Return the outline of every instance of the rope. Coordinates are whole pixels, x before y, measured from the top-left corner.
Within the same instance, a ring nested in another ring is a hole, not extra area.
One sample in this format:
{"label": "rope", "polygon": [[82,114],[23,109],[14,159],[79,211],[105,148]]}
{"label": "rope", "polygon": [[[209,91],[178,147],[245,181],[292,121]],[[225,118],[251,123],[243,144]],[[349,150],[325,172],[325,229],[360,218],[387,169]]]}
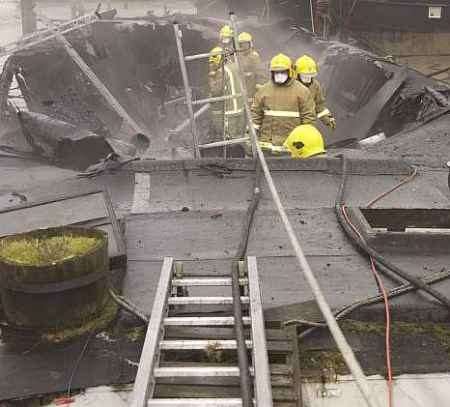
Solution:
{"label": "rope", "polygon": [[352,350],[335,319],[330,307],[325,298],[314,274],[309,264],[281,201],[263,153],[258,143],[256,143],[256,151],[260,162],[273,200],[278,211],[298,261],[300,267],[310,287],[332,335],[350,371],[354,377],[357,385],[365,401],[368,406],[376,406],[375,402],[372,396],[365,376]]}
{"label": "rope", "polygon": [[[243,71],[239,59],[239,54],[237,54],[237,63],[239,71],[239,79],[243,96],[243,100],[245,108],[251,136],[253,151],[260,163],[273,200],[295,253],[297,259],[300,267],[310,287],[332,335],[350,371],[355,379],[357,385],[368,407],[373,407],[378,406],[372,395],[366,378],[360,365],[355,356],[342,331],[336,321],[329,305],[326,300],[315,276],[306,258],[302,248],[281,201],[266,161],[262,150],[257,141],[257,137],[255,129],[251,121],[251,112],[248,102],[246,85],[243,79]],[[235,41],[237,44],[237,26],[234,13],[230,13],[231,26],[235,34]]]}

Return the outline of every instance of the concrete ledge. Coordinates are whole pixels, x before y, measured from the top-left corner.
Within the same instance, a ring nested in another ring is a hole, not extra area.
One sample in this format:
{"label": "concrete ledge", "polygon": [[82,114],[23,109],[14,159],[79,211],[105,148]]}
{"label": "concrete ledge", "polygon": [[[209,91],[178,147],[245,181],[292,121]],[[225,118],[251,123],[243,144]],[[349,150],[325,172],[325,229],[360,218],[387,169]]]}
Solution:
{"label": "concrete ledge", "polygon": [[[133,172],[152,172],[175,171],[208,170],[221,172],[221,170],[254,171],[254,163],[252,159],[235,159],[207,158],[209,159],[191,160],[144,160],[132,163],[129,167]],[[363,156],[348,158],[348,173],[354,175],[408,175],[411,171],[411,167],[405,162],[401,160],[386,158],[370,158]],[[341,159],[336,157],[319,157],[306,160],[295,160],[283,158],[268,158],[267,161],[272,171],[311,171],[324,172],[334,174],[340,174],[342,166]]]}

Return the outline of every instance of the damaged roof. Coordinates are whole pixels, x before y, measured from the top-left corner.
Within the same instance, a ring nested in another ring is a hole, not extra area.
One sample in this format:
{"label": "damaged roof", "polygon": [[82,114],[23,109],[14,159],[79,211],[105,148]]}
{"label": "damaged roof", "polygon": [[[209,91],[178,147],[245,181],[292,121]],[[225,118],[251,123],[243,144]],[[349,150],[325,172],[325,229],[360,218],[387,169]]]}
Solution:
{"label": "damaged roof", "polygon": [[[185,271],[193,274],[203,271],[219,275],[228,274],[239,243],[242,224],[250,201],[254,178],[253,163],[249,160],[142,160],[114,173],[99,176],[91,180],[77,180],[77,172],[22,157],[1,157],[0,164],[3,177],[0,182],[0,204],[4,207],[16,206],[24,199],[29,203],[89,185],[104,187],[109,191],[114,208],[125,224],[128,262],[126,270],[116,268],[113,273],[125,296],[149,313],[164,256],[172,256],[185,264]],[[342,153],[349,159],[350,167],[345,203],[352,208],[364,208],[373,199],[411,175],[411,164],[423,166],[411,180],[377,202],[373,209],[418,210],[440,210],[449,217],[450,205],[446,171],[442,171],[442,160],[448,152],[447,132],[448,115],[443,115],[414,130],[394,136],[416,120],[415,114],[420,111],[421,88],[431,82],[418,80],[408,101],[414,114],[401,121],[387,140],[366,150],[330,150],[328,156],[302,161],[271,159],[270,164],[278,190],[307,256],[331,307],[335,309],[378,294],[378,288],[371,274],[367,258],[360,253],[342,231],[335,214],[335,201],[342,174]],[[0,400],[4,400],[108,384],[128,383],[134,380],[143,340],[142,323],[122,314],[110,329],[87,338],[50,348],[26,339],[0,342]],[[165,53],[142,55],[141,48],[148,44],[147,35],[158,33],[168,39],[171,27],[127,26],[102,25],[76,39],[75,46],[108,85],[114,84],[116,95],[137,120],[142,120],[156,139],[155,154],[167,148],[163,135],[177,122],[185,118],[184,110],[170,107],[165,113],[154,108],[179,95],[179,89],[162,86],[157,79],[167,86],[179,74],[175,65],[173,47]],[[331,107],[336,109],[341,133],[327,135],[328,141],[364,138],[385,122],[379,118],[404,96],[405,81],[413,76],[410,70],[371,58],[369,54],[347,47],[337,50],[328,44],[312,44],[311,48],[324,56],[323,79],[328,84]],[[321,318],[312,302],[313,296],[299,269],[264,182],[261,201],[256,213],[247,253],[258,258],[266,320],[277,324],[288,318]],[[78,71],[75,76],[70,61],[61,57],[60,50],[52,50],[50,57],[57,61],[50,74],[38,68],[48,65],[49,54],[39,49],[17,56],[35,99],[33,107],[39,112],[93,130],[103,121],[114,134],[121,134],[121,122],[100,99]],[[450,369],[448,342],[420,325],[424,321],[437,321],[445,332],[448,311],[427,296],[414,292],[391,301],[397,319],[420,326],[400,326],[394,347],[396,373],[435,372]],[[435,252],[417,250],[406,246],[399,250],[391,247],[383,253],[396,264],[418,278],[448,271],[449,254],[437,246]],[[378,333],[374,340],[372,328],[358,329],[351,322],[344,328],[365,369],[380,372],[383,368],[383,337]],[[148,201],[144,208],[134,213],[136,173],[147,174]],[[380,305],[359,309],[352,317],[379,323],[384,317]],[[311,336],[305,344],[311,348],[335,349],[324,332]],[[13,141],[19,126],[13,117],[0,135],[0,139]],[[190,32],[193,52],[199,41],[209,48],[211,41],[195,31]],[[295,37],[288,47],[292,56],[302,51],[306,45]],[[133,42],[123,66],[110,63],[121,58],[121,47]],[[450,296],[450,283],[448,279],[433,286],[443,295]],[[59,85],[54,87],[54,76],[61,70],[66,72]],[[279,44],[265,44],[266,57]],[[331,80],[342,77],[342,87],[338,88]],[[87,347],[84,357],[79,361],[80,352]],[[388,289],[398,284],[387,281]],[[399,120],[394,116],[389,119],[395,124]],[[200,94],[201,74],[197,77]],[[89,121],[82,115],[88,111]]]}

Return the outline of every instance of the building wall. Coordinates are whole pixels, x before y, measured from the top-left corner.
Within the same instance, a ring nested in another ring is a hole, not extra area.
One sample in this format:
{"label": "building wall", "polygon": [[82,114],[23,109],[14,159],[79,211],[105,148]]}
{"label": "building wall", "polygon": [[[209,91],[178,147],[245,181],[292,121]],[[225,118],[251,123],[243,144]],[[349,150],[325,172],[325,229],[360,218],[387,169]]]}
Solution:
{"label": "building wall", "polygon": [[359,32],[356,34],[366,40],[369,44],[373,44],[392,55],[399,56],[408,56],[412,55],[417,56],[430,56],[450,54],[450,25],[449,32],[429,33],[392,31],[376,32]]}
{"label": "building wall", "polygon": [[[378,0],[360,0],[356,5],[348,22],[348,26],[351,30],[380,31],[389,30],[415,32],[450,32],[450,5],[445,1],[435,0],[421,1],[413,0],[405,1],[401,0],[385,2]],[[442,6],[442,13],[441,18],[429,18],[429,6]]]}
{"label": "building wall", "polygon": [[[408,65],[427,75],[444,70],[450,66],[450,32],[439,32],[431,33],[409,32],[390,31],[380,32],[369,32],[355,32],[354,35],[360,38],[376,53],[382,55],[392,55],[395,61],[399,63]],[[450,82],[450,69],[433,77],[437,79]]]}

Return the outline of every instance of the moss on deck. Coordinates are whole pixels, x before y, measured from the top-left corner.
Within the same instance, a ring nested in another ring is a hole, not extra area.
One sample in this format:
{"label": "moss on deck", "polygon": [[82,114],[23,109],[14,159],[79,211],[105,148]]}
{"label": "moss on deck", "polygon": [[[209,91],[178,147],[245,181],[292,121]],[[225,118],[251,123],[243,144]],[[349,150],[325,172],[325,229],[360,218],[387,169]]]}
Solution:
{"label": "moss on deck", "polygon": [[[338,350],[330,349],[314,349],[302,350],[300,342],[300,365],[303,371],[307,371],[306,376],[314,377],[322,375],[325,370],[331,371],[337,374],[347,374],[348,370],[342,357]],[[398,339],[404,336],[421,336],[425,335],[435,340],[438,345],[446,352],[450,362],[450,324],[426,322],[427,323],[417,323],[394,321],[391,325],[391,333],[392,337]],[[345,334],[353,334],[357,336],[375,336],[384,337],[385,333],[385,324],[381,322],[374,322],[351,320],[346,320],[339,323]]]}
{"label": "moss on deck", "polygon": [[63,261],[73,257],[87,253],[101,243],[100,239],[93,237],[76,236],[69,234],[63,234],[65,235],[48,237],[44,236],[40,238],[23,238],[15,240],[6,239],[0,242],[0,257],[9,262],[30,266],[42,266]]}
{"label": "moss on deck", "polygon": [[95,316],[74,327],[50,330],[50,331],[42,333],[41,338],[43,342],[52,343],[60,343],[69,341],[91,332],[99,332],[107,328],[110,323],[115,319],[118,311],[118,306],[113,300],[109,298],[104,308]]}
{"label": "moss on deck", "polygon": [[[423,323],[417,323],[394,321],[391,325],[391,332],[393,336],[410,335],[430,335],[444,348],[449,355],[450,359],[450,324],[429,322]],[[385,324],[380,322],[371,322],[351,320],[346,320],[340,324],[343,330],[351,333],[385,335]]]}

